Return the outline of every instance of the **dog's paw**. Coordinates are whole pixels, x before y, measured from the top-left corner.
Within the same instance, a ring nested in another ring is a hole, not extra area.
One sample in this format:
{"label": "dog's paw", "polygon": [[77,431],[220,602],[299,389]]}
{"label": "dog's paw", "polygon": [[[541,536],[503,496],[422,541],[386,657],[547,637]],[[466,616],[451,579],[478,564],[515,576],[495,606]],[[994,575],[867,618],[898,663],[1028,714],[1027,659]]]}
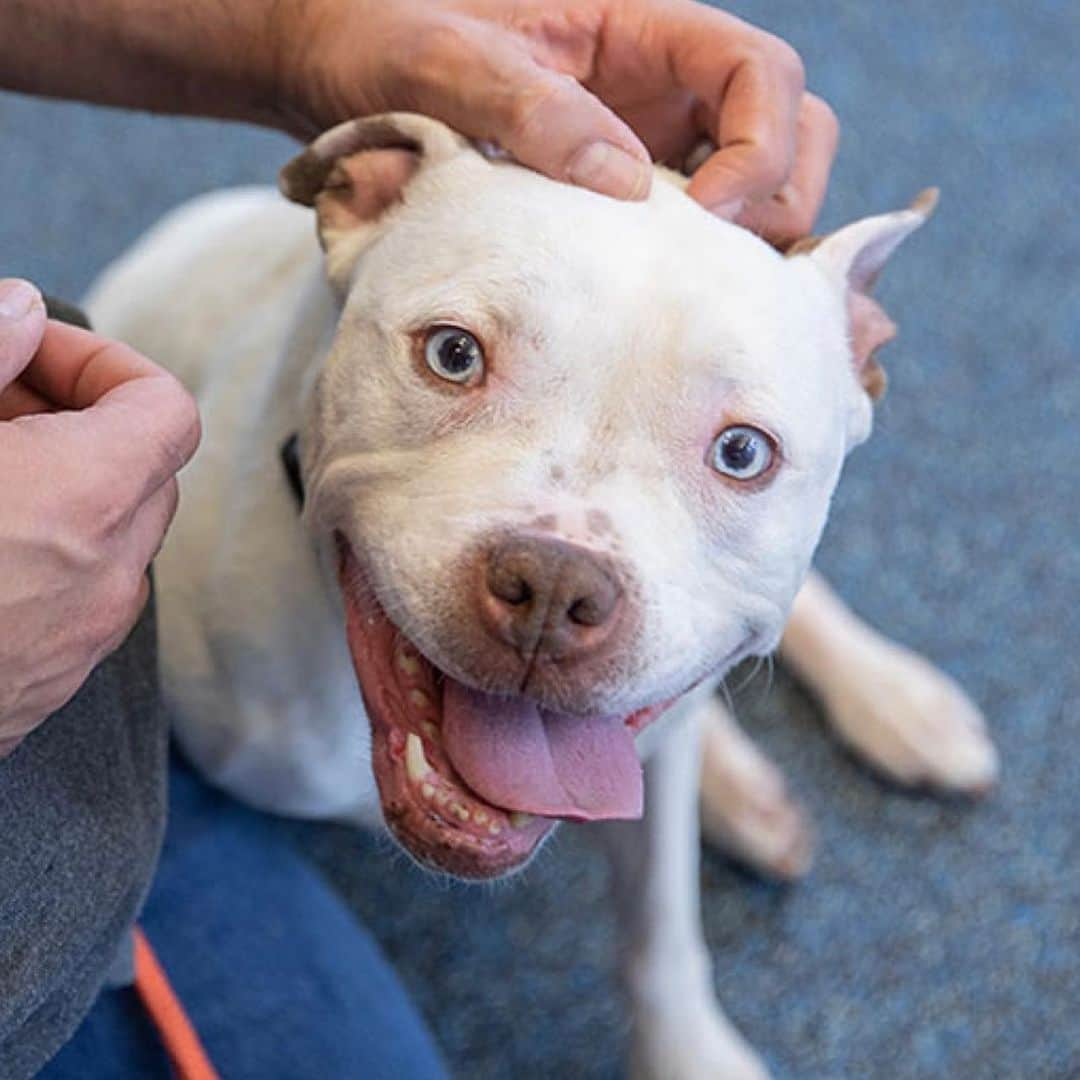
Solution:
{"label": "dog's paw", "polygon": [[702,707],[702,764],[700,802],[702,833],[706,840],[763,875],[775,879],[790,880],[803,876],[811,866],[814,846],[813,831],[803,811],[790,797],[780,771],[760,752],[715,699]]}
{"label": "dog's paw", "polygon": [[999,773],[999,760],[981,713],[956,682],[919,655],[890,642],[876,642],[858,664],[857,676],[836,681],[826,693],[824,703],[830,722],[842,739],[868,763],[901,784],[973,795],[983,794],[993,786]]}
{"label": "dog's paw", "polygon": [[670,1010],[652,1011],[635,1021],[627,1069],[630,1080],[768,1080],[769,1074],[762,1060],[712,1002],[691,998]]}

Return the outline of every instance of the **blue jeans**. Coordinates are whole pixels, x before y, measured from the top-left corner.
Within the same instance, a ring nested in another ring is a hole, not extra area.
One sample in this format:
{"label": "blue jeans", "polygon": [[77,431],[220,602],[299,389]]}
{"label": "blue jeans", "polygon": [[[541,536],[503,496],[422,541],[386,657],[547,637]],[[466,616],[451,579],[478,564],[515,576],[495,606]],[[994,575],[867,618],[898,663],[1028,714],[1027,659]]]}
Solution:
{"label": "blue jeans", "polygon": [[[277,820],[247,809],[199,781],[188,767],[174,760],[170,778],[169,822],[159,870],[140,922],[223,1080],[424,1080],[447,1075],[434,1042],[377,946],[312,867],[295,852]],[[170,1077],[167,1058],[133,989],[104,990],[76,1034],[39,1076],[39,1080],[148,1080]]]}

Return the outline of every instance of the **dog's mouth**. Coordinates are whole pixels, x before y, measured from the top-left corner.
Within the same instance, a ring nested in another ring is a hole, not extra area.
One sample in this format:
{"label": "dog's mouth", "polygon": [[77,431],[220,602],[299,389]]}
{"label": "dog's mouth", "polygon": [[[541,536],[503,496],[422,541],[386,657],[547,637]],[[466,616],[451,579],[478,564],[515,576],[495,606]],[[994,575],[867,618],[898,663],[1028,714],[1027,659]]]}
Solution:
{"label": "dog's mouth", "polygon": [[389,618],[363,579],[355,553],[339,538],[339,574],[345,606],[348,643],[372,727],[373,765],[386,823],[401,844],[421,863],[464,878],[483,879],[500,875],[526,863],[558,820],[584,821],[641,817],[643,805],[642,773],[634,742],[635,735],[671,703],[667,701],[623,717],[560,714],[523,697],[500,697],[469,688],[430,663]]}

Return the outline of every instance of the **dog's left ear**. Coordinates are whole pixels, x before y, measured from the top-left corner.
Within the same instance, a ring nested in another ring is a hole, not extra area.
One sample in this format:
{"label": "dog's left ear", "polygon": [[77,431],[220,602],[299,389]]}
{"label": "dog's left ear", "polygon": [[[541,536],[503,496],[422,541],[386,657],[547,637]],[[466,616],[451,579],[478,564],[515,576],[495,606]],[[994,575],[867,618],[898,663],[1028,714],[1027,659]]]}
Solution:
{"label": "dog's left ear", "polygon": [[469,141],[438,121],[414,114],[390,113],[346,122],[324,133],[279,172],[279,186],[288,199],[316,209],[319,240],[327,255],[327,271],[332,282],[344,288],[359,252],[370,242],[382,218],[400,202],[409,183],[422,170],[471,148]]}
{"label": "dog's left ear", "polygon": [[820,266],[846,296],[853,367],[858,382],[871,400],[879,400],[886,388],[886,376],[875,356],[876,351],[896,335],[896,327],[885,311],[870,294],[885,263],[904,239],[923,224],[933,212],[938,200],[938,189],[927,189],[916,198],[909,208],[860,220],[822,238],[812,237],[798,242],[786,252],[789,256],[806,255]]}

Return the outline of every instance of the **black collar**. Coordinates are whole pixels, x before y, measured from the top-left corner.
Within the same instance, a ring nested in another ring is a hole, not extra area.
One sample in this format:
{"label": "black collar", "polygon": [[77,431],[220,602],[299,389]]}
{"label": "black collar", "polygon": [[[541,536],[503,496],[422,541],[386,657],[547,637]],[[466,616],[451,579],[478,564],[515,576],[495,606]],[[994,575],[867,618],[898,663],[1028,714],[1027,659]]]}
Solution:
{"label": "black collar", "polygon": [[286,438],[280,449],[280,459],[291,490],[297,501],[298,509],[302,509],[304,502],[304,486],[301,474],[298,447],[298,433],[294,432]]}

